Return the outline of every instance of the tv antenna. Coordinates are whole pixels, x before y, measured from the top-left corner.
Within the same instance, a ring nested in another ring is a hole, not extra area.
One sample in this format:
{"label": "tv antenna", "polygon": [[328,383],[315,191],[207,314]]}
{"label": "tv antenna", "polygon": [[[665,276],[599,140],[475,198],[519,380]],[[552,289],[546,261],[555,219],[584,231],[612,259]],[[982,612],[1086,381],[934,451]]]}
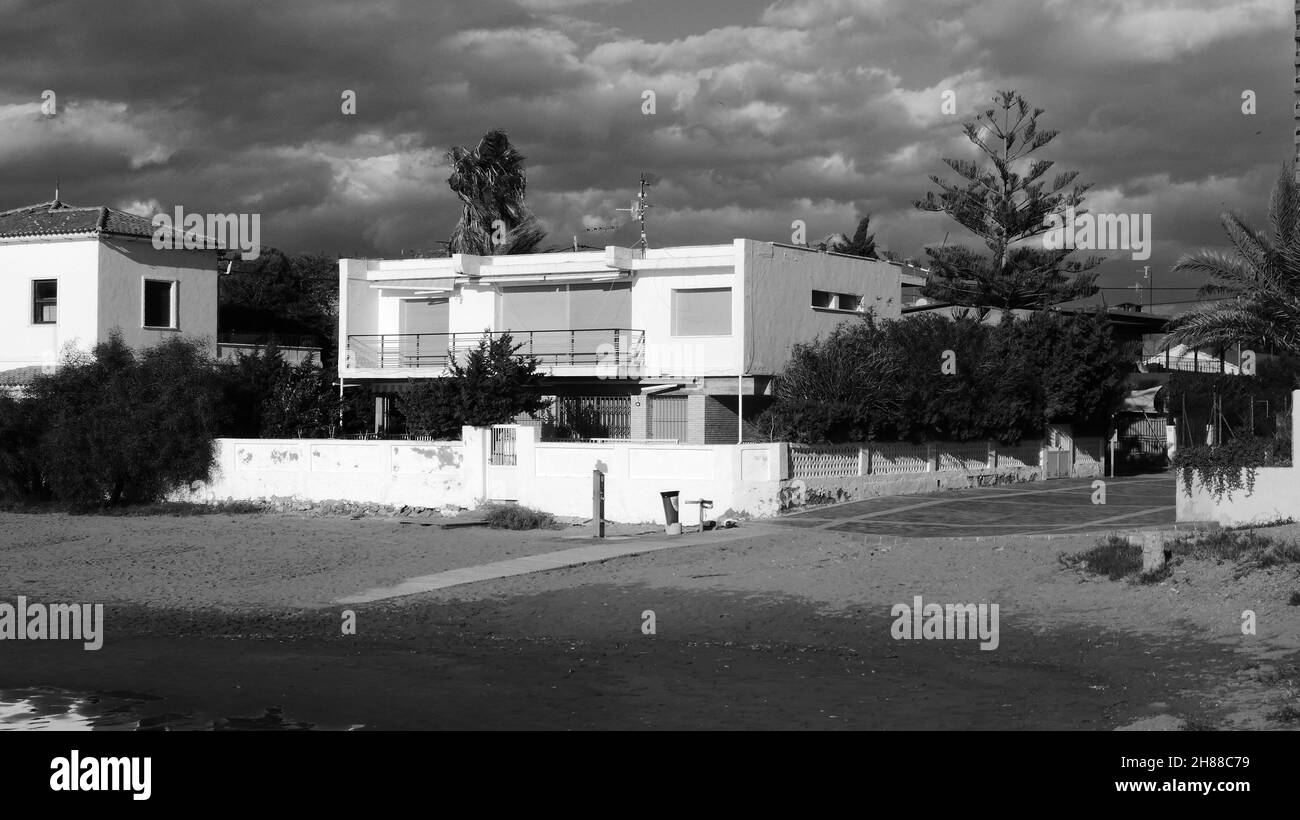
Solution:
{"label": "tv antenna", "polygon": [[630,209],[616,209],[616,210],[629,213],[632,219],[639,221],[640,225],[640,236],[639,245],[643,251],[648,250],[648,242],[646,230],[646,218],[648,209],[652,207],[647,201],[647,187],[655,184],[658,180],[656,175],[643,172],[640,176],[640,186],[638,196],[632,201]]}

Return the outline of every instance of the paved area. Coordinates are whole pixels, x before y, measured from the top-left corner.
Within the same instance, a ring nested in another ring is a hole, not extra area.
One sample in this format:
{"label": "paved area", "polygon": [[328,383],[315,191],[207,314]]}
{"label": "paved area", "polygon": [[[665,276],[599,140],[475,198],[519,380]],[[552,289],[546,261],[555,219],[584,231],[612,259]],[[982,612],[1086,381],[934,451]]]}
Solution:
{"label": "paved area", "polygon": [[904,537],[957,537],[1023,534],[1069,534],[1173,525],[1175,518],[1175,476],[1171,474],[1101,479],[1105,482],[1105,504],[1094,504],[1093,479],[1068,479],[963,490],[923,496],[890,496],[831,506],[781,517],[770,522],[786,526]]}
{"label": "paved area", "polygon": [[1174,475],[1105,479],[1105,504],[1094,504],[1093,479],[1073,479],[975,489],[920,496],[892,496],[826,507],[745,525],[734,531],[648,537],[592,543],[561,550],[414,577],[390,586],[373,588],[333,601],[337,604],[362,604],[488,580],[563,568],[680,547],[718,543],[790,527],[821,529],[897,538],[1069,534],[1172,525],[1174,521]]}
{"label": "paved area", "polygon": [[400,597],[471,583],[575,566],[668,549],[722,543],[777,530],[763,523],[749,522],[742,528],[704,532],[690,532],[675,536],[662,535],[633,538],[622,537],[608,538],[604,543],[583,537],[584,545],[557,551],[440,572],[408,579],[396,585],[374,588],[334,600],[335,604],[359,604]]}

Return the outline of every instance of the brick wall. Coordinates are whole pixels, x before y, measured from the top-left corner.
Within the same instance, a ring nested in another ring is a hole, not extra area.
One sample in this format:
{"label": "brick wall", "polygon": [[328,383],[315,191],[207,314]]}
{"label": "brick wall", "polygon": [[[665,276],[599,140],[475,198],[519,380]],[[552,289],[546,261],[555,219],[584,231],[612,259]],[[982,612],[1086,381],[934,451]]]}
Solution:
{"label": "brick wall", "polygon": [[[737,437],[737,396],[716,396],[693,393],[688,395],[688,434],[687,443],[698,444],[735,444]],[[770,401],[765,397],[746,396],[744,403],[744,437],[746,441],[758,441],[758,430],[751,422]]]}

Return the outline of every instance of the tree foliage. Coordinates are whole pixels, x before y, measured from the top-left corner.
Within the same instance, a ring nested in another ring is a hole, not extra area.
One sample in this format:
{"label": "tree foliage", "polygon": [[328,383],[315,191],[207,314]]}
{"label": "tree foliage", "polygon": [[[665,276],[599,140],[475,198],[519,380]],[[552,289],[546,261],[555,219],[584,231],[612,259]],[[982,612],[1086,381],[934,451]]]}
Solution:
{"label": "tree foliage", "polygon": [[337,258],[315,254],[288,255],[273,247],[264,247],[256,260],[233,262],[230,273],[219,278],[219,325],[223,330],[264,334],[271,336],[313,336],[320,340],[327,359],[333,360],[333,350],[337,336],[339,267]]}
{"label": "tree foliage", "polygon": [[828,236],[814,246],[820,250],[869,258],[877,258],[877,251],[874,233],[870,233],[870,213],[860,220],[852,238],[842,233],[833,234]]}
{"label": "tree foliage", "polygon": [[40,423],[35,445],[43,487],[54,499],[75,504],[113,504],[161,500],[172,491],[191,482],[208,480],[214,457],[213,440],[217,432],[220,385],[201,343],[176,337],[136,354],[114,331],[109,340],[96,346],[91,354],[64,363],[54,374],[37,376],[22,402]]}
{"label": "tree foliage", "polygon": [[[449,252],[484,255],[530,253],[537,247],[545,235],[540,223],[525,202],[526,180],[523,155],[512,146],[505,132],[493,129],[487,133],[473,150],[458,146],[447,153],[446,158],[452,169],[448,184],[462,202],[462,215],[450,238]],[[502,241],[493,242],[494,225],[499,221],[504,230]]]}
{"label": "tree foliage", "polygon": [[[1102,315],[1044,312],[995,326],[981,324],[972,316],[949,320],[935,314],[883,322],[870,315],[861,321],[844,323],[826,338],[797,348],[776,382],[774,403],[755,424],[771,439],[815,443],[874,440],[953,441],[992,439],[1013,444],[1025,437],[1038,438],[1048,422],[1072,423],[1083,429],[1103,429],[1122,396],[1123,358],[1111,340],[1109,326]],[[943,372],[947,361],[953,372]]]}
{"label": "tree foliage", "polygon": [[398,410],[405,419],[408,432],[438,438],[457,438],[462,426],[488,426],[513,422],[521,414],[534,414],[548,406],[549,402],[541,398],[541,375],[537,373],[538,361],[535,357],[517,355],[522,344],[516,345],[508,332],[494,336],[486,331],[476,346],[465,354],[463,363],[450,351],[449,376],[441,378],[425,380],[411,391],[398,397]]}
{"label": "tree foliage", "polygon": [[1267,231],[1253,229],[1240,214],[1229,212],[1220,217],[1232,247],[1230,254],[1206,249],[1181,257],[1174,267],[1175,272],[1209,274],[1210,280],[1201,290],[1201,296],[1217,297],[1223,301],[1198,306],[1174,320],[1164,342],[1167,347],[1185,345],[1192,348],[1235,344],[1270,346],[1290,355],[1300,355],[1300,186],[1294,181],[1294,167],[1290,163],[1283,166],[1271,193]]}
{"label": "tree foliage", "polygon": [[1089,185],[1075,183],[1078,171],[1060,172],[1048,180],[1054,161],[1029,157],[1057,137],[1058,131],[1038,129],[1038,118],[1044,110],[1031,107],[1016,91],[1004,91],[994,98],[994,105],[962,125],[965,136],[989,159],[987,168],[971,160],[947,158],[943,160],[958,176],[956,182],[930,175],[940,193],[930,192],[914,203],[918,209],[944,213],[985,241],[987,255],[957,245],[926,248],[932,275],[924,295],[956,304],[990,306],[1004,308],[1041,307],[1096,294],[1095,275],[1085,273],[1101,261],[1095,257],[1083,262],[1066,260],[1072,249],[1051,250],[1021,244],[1048,231],[1044,217],[1073,208],[1076,214],[1087,213],[1081,206]]}

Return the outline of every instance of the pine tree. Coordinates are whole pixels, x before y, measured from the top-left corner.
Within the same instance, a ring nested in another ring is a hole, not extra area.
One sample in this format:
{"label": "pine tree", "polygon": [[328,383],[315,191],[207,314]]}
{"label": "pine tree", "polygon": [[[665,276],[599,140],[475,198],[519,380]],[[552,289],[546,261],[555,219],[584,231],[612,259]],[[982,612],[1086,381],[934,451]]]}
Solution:
{"label": "pine tree", "polygon": [[1087,272],[1102,261],[1094,256],[1082,262],[1066,259],[1072,249],[1052,250],[1026,242],[1050,230],[1044,217],[1073,208],[1076,214],[1087,213],[1080,205],[1090,184],[1076,184],[1077,170],[1055,174],[1049,187],[1046,175],[1055,162],[1028,157],[1051,142],[1060,132],[1039,129],[1037,120],[1043,109],[1032,109],[1016,91],[1004,91],[973,121],[963,123],[963,133],[991,160],[991,168],[983,168],[974,161],[948,158],[943,160],[960,178],[957,182],[929,176],[942,192],[927,192],[925,198],[914,203],[918,209],[945,213],[986,242],[988,256],[958,245],[926,248],[932,274],[924,295],[952,303],[1005,308],[1041,307],[1096,294],[1095,275]]}

